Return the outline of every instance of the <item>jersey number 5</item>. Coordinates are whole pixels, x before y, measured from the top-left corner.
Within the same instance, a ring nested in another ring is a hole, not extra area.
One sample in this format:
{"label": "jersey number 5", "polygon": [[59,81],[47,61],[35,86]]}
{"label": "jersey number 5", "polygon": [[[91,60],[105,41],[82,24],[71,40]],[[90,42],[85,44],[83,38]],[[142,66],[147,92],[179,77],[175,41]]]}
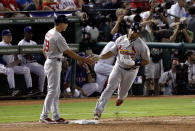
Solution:
{"label": "jersey number 5", "polygon": [[49,41],[45,39],[44,42],[44,51],[47,52],[49,51]]}

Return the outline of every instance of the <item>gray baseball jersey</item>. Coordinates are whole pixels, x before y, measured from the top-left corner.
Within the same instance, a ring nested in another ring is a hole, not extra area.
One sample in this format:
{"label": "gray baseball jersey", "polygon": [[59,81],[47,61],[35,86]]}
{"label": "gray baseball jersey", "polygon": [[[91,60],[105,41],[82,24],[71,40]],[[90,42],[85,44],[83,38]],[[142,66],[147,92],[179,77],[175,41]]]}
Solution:
{"label": "gray baseball jersey", "polygon": [[118,88],[118,99],[123,100],[127,97],[129,89],[130,89],[135,79],[138,72],[138,67],[136,68],[131,68],[132,66],[126,64],[121,60],[123,59],[132,60],[130,59],[135,60],[139,59],[142,60],[150,60],[150,54],[149,49],[144,41],[143,41],[138,37],[135,41],[131,42],[129,40],[127,36],[128,35],[125,35],[118,38],[115,43],[115,46],[112,47],[110,51],[111,51],[115,54],[117,54],[117,60],[111,73],[109,77],[107,86],[105,90],[103,92],[96,105],[95,111],[95,115],[97,113],[102,113],[105,107],[105,106],[115,90]]}
{"label": "gray baseball jersey", "polygon": [[[23,39],[18,43],[18,46],[30,46],[28,45],[33,46],[38,44],[34,41],[30,40],[30,42],[28,42]],[[19,54],[18,57],[22,62],[24,64],[29,63],[27,62],[32,62],[27,60],[22,56],[24,55]]]}
{"label": "gray baseball jersey", "polygon": [[120,37],[116,40],[115,44],[116,45],[112,47],[110,51],[111,51],[115,54],[117,54],[117,59],[116,63],[117,63],[122,67],[126,68],[130,68],[132,66],[127,65],[121,60],[122,58],[126,59],[141,60],[150,60],[150,52],[148,47],[142,39],[138,37],[135,41],[131,42],[129,42],[127,35],[124,35]]}
{"label": "gray baseball jersey", "polygon": [[45,39],[43,47],[45,51],[45,53],[48,59],[49,58],[63,58],[63,53],[66,49],[70,49],[69,48],[66,41],[62,35],[60,34],[62,33],[60,33],[53,28],[54,29],[49,30],[45,36]]}

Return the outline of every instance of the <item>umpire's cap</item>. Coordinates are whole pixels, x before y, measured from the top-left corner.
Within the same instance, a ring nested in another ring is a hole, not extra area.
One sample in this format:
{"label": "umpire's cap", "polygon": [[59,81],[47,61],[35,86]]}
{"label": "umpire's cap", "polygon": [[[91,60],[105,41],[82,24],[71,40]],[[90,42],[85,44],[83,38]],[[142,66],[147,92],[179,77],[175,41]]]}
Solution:
{"label": "umpire's cap", "polygon": [[130,29],[131,29],[138,33],[141,31],[141,24],[138,22],[134,22],[133,24],[132,22]]}
{"label": "umpire's cap", "polygon": [[66,16],[64,15],[59,15],[55,17],[54,16],[54,20],[55,24],[66,23],[64,24],[69,24],[70,22]]}

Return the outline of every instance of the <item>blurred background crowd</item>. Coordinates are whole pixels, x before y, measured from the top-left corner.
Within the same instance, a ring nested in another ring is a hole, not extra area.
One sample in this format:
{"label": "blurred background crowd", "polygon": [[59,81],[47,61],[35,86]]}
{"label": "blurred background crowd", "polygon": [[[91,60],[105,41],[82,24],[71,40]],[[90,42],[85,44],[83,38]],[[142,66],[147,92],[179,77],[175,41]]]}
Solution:
{"label": "blurred background crowd", "polygon": [[[138,33],[142,39],[147,42],[172,43],[181,43],[186,44],[191,43],[195,43],[195,0],[0,0],[0,17],[3,18],[44,17],[49,17],[53,16],[57,13],[64,13],[68,15],[76,16],[80,18],[80,23],[82,34],[82,39],[81,43],[114,42],[113,37],[117,34],[124,35],[128,34],[128,30],[133,22],[137,22],[141,24],[141,32]],[[146,96],[153,95],[161,95],[190,94],[195,93],[195,53],[194,49],[186,50],[174,49],[150,48],[151,58],[150,64],[144,67],[139,72],[135,82],[135,86],[131,89],[141,88],[136,86],[141,86],[142,93],[137,93],[137,95],[142,95]],[[77,62],[76,85],[75,94],[71,93],[70,84],[70,74],[71,68],[68,56],[64,62],[64,69],[62,77],[62,92],[65,92],[66,96],[71,97],[78,97],[99,96],[106,85],[106,81],[109,76],[109,71],[101,76],[106,76],[104,81],[100,85],[97,79],[97,75],[101,75],[101,71],[97,69],[93,70],[95,65],[91,66],[78,62]],[[100,54],[103,49],[96,47],[92,48],[84,47],[79,54],[83,57],[90,55],[93,53]],[[108,65],[112,66],[114,62],[108,62]],[[136,95],[136,92],[130,92],[131,95]]]}

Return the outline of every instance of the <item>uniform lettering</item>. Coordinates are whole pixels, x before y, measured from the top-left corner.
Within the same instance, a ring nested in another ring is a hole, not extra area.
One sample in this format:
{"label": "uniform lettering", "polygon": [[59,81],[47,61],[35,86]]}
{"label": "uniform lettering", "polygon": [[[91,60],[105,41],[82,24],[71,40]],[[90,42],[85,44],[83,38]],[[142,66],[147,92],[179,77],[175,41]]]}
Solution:
{"label": "uniform lettering", "polygon": [[48,52],[49,50],[49,41],[45,39],[44,42],[44,52]]}

